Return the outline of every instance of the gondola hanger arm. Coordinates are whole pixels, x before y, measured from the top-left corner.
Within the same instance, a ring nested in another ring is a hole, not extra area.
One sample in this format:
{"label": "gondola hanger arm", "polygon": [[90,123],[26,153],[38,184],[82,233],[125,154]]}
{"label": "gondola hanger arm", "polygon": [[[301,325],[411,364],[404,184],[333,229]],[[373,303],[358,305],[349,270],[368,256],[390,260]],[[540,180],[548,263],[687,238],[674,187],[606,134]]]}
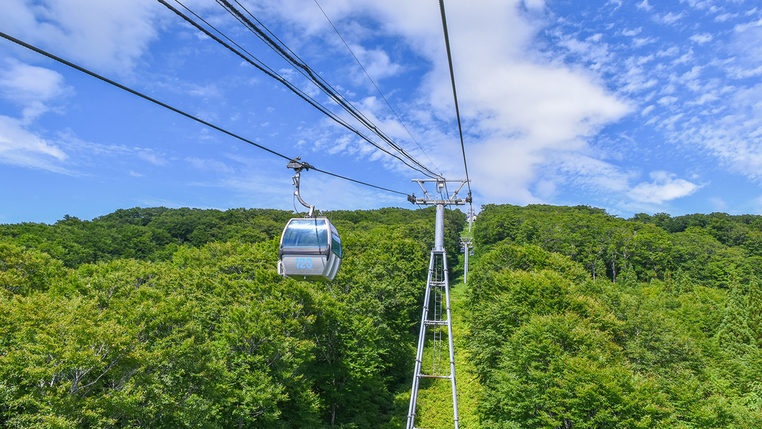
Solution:
{"label": "gondola hanger arm", "polygon": [[313,167],[309,163],[300,161],[300,157],[297,157],[289,162],[286,167],[295,170],[295,174],[293,177],[293,183],[295,187],[295,191],[294,194],[300,203],[304,206],[309,209],[309,214],[305,217],[311,218],[315,218],[314,214],[315,206],[307,204],[301,197],[300,192],[300,174],[302,170],[308,170]]}

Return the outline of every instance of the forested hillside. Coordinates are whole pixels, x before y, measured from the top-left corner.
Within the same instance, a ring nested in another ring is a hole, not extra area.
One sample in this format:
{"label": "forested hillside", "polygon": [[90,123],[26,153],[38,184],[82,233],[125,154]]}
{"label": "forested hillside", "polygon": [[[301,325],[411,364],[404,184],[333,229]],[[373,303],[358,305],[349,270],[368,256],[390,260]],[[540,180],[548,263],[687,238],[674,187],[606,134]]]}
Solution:
{"label": "forested hillside", "polygon": [[469,280],[470,346],[484,391],[479,413],[485,428],[743,428],[762,427],[762,304],[759,246],[761,216],[695,215],[676,217],[640,214],[627,221],[607,214],[602,210],[586,207],[519,206],[485,206],[475,226],[475,238],[481,257]]}
{"label": "forested hillside", "polygon": [[[395,393],[408,391],[414,356],[415,322],[419,315],[433,235],[434,211],[393,209],[328,213],[341,232],[346,257],[338,276],[332,283],[305,283],[279,277],[276,272],[278,238],[291,213],[272,210],[204,210],[155,208],[123,210],[87,222],[69,216],[53,225],[29,224],[0,226],[0,428],[126,427],[369,428],[397,427],[405,419],[406,401],[395,400]],[[466,220],[461,212],[449,212],[447,240],[452,248]]]}
{"label": "forested hillside", "polygon": [[[135,208],[84,221],[68,216],[53,225],[34,224],[0,225],[0,428],[41,427],[404,428],[421,303],[433,233],[434,210],[387,209],[327,213],[342,235],[345,258],[337,279],[329,283],[301,283],[276,275],[277,241],[290,213],[276,210],[217,210]],[[467,285],[452,284],[466,292],[459,350],[481,385],[476,412],[482,428],[762,428],[762,287],[762,217],[719,214],[679,216],[638,214],[628,221],[591,207],[486,205],[474,225],[475,251]],[[451,267],[462,267],[456,237],[466,226],[464,214],[448,210],[446,240]],[[437,408],[450,414],[449,403]]]}

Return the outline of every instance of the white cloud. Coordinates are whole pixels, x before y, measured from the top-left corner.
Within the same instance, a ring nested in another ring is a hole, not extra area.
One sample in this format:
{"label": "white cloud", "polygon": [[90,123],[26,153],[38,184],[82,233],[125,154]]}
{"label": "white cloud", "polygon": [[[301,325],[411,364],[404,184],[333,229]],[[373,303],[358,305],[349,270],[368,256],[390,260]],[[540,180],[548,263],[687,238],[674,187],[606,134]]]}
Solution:
{"label": "white cloud", "polygon": [[681,3],[686,2],[692,7],[698,9],[708,9],[712,7],[712,3],[711,1],[703,0],[680,0]]}
{"label": "white cloud", "polygon": [[671,57],[676,56],[679,52],[679,47],[675,46],[672,46],[664,50],[660,50],[656,55],[659,57]]}
{"label": "white cloud", "polygon": [[163,157],[166,156],[162,153],[158,153],[154,150],[149,148],[143,148],[135,147],[134,150],[138,158],[145,160],[154,165],[159,166],[163,166],[168,164],[168,161]]}
{"label": "white cloud", "polygon": [[737,32],[742,32],[748,30],[748,29],[762,26],[762,19],[758,19],[760,20],[748,22],[736,25],[734,29]]}
{"label": "white cloud", "polygon": [[683,179],[677,179],[674,174],[663,171],[656,171],[649,174],[653,182],[643,182],[637,185],[629,192],[629,196],[635,201],[643,203],[661,204],[666,201],[669,201],[687,196],[691,194],[701,187],[701,185],[697,185]]}
{"label": "white cloud", "polygon": [[0,96],[22,107],[22,115],[24,123],[29,123],[50,109],[48,103],[66,93],[68,89],[64,84],[63,78],[59,73],[45,68],[33,66],[11,59],[6,59],[0,66]]}
{"label": "white cloud", "polygon": [[595,192],[602,192],[607,194],[614,193],[619,193],[627,190],[629,181],[632,174],[606,162],[583,154],[563,154],[559,153],[559,170],[565,176],[570,178],[577,187],[589,188]]}
{"label": "white cloud", "polygon": [[524,2],[527,8],[531,10],[540,10],[544,8],[545,6],[545,1],[543,0],[524,0]]}
{"label": "white cloud", "polygon": [[68,158],[67,154],[57,145],[31,131],[30,126],[38,117],[50,109],[50,104],[68,90],[65,86],[61,75],[51,70],[22,63],[16,60],[6,59],[0,66],[0,97],[10,101],[22,109],[21,119],[0,115],[0,163],[47,170],[67,174],[74,174],[60,164]]}
{"label": "white cloud", "polygon": [[[456,72],[459,81],[461,98],[469,120],[478,121],[479,127],[485,138],[480,142],[472,145],[469,154],[481,168],[475,170],[474,179],[481,183],[480,190],[489,198],[527,203],[538,201],[528,190],[529,183],[536,179],[539,170],[543,165],[556,163],[548,153],[558,150],[567,151],[571,154],[588,149],[585,138],[594,135],[603,125],[617,120],[630,111],[630,106],[608,93],[589,76],[569,68],[533,61],[528,52],[517,49],[525,45],[539,28],[515,16],[513,8],[493,3],[481,8],[463,4],[456,11],[458,17],[489,16],[492,22],[471,25],[457,36],[453,49],[459,56]],[[442,93],[441,100],[451,99],[444,72],[436,74],[436,80],[445,84],[437,88]],[[475,41],[481,41],[482,49],[473,49]],[[431,102],[436,105],[444,104],[435,98]],[[500,25],[501,22],[512,22],[512,26]]]}
{"label": "white cloud", "polygon": [[599,43],[601,34],[599,33],[586,39],[584,42],[571,37],[562,37],[559,45],[565,47],[571,52],[580,56],[585,60],[597,65],[608,62],[609,58],[609,54],[606,43]]}
{"label": "white cloud", "polygon": [[702,33],[700,34],[696,34],[690,37],[690,41],[691,40],[699,44],[703,44],[712,41],[713,37],[711,34],[707,33]]}
{"label": "white cloud", "polygon": [[622,35],[630,37],[635,36],[642,32],[642,27],[638,27],[638,28],[632,30],[628,30],[626,29],[622,31]]}
{"label": "white cloud", "polygon": [[62,148],[66,151],[73,154],[77,154],[80,159],[87,159],[95,155],[103,155],[111,157],[117,156],[132,155],[132,151],[127,147],[119,145],[108,145],[81,140],[71,129],[67,129],[57,134],[57,141]]}
{"label": "white cloud", "polygon": [[231,173],[235,170],[224,163],[220,161],[212,159],[203,159],[195,157],[187,157],[185,160],[195,168],[200,170],[207,171],[212,171],[222,173]]}
{"label": "white cloud", "polygon": [[[718,114],[724,120],[710,125],[697,110],[711,111],[724,97],[717,87],[711,88],[705,81],[717,71],[705,61],[705,51],[725,40],[697,25],[679,41],[652,31],[654,23],[620,33],[634,40],[624,48],[597,30],[563,33],[551,44],[542,32],[554,21],[553,4],[538,0],[486,0],[478,2],[455,1],[447,4],[452,46],[472,178],[485,199],[520,203],[537,202],[555,195],[568,183],[629,196],[638,202],[659,203],[690,194],[698,186],[663,172],[652,173],[652,181],[629,188],[632,175],[624,168],[606,162],[604,154],[590,144],[601,130],[635,111],[638,120],[652,119],[657,129],[678,141],[710,148],[727,162],[738,163],[731,155],[742,137],[749,141],[746,152],[752,159],[744,171],[753,169],[757,152],[762,166],[762,149],[752,126],[758,118],[748,98],[746,108]],[[418,55],[415,63],[430,68],[410,103],[402,108],[414,118],[415,134],[447,176],[462,176],[460,145],[455,127],[451,92],[438,7],[405,1],[327,0],[322,5],[334,22],[346,24],[350,29],[352,47],[375,80],[401,76],[410,69],[390,47],[372,45],[375,37],[390,37]],[[86,3],[99,12],[109,9],[92,0],[43,0],[37,9],[29,7],[26,15],[13,9],[24,0],[8,0],[9,8],[18,19],[38,19],[26,34],[66,50],[100,67],[130,71],[156,33],[148,0],[112,6],[124,16],[110,10],[102,23],[94,23],[98,13],[53,13],[67,4],[79,12]],[[282,38],[297,51],[306,38],[324,36],[334,31],[308,0],[284,0],[280,2],[256,1],[257,12],[289,20]],[[405,169],[352,136],[338,139],[334,125],[324,125],[307,125],[302,132],[306,148],[366,158],[373,154],[392,169]],[[390,136],[408,141],[407,133],[375,97],[352,100]],[[60,164],[70,149],[39,139],[37,153]],[[159,150],[132,148],[128,152],[155,165],[167,165],[170,158]],[[200,158],[179,156],[194,168],[228,172],[226,163]],[[761,56],[747,42],[746,63],[736,62],[737,76],[753,72],[761,65],[753,60]],[[224,98],[226,94],[213,83],[180,89],[199,96]],[[41,114],[60,93],[39,88],[42,109],[28,111],[29,118]],[[687,16],[684,12],[656,16],[655,21],[673,25]],[[653,54],[639,57],[631,50],[632,44]],[[655,7],[645,0],[635,6],[648,11]],[[540,53],[539,42],[556,45]],[[752,34],[756,27],[746,26],[743,34]],[[693,64],[708,64],[704,73]],[[688,87],[695,91],[686,97],[682,91]],[[380,27],[366,24],[370,16]],[[63,158],[44,151],[59,150]],[[698,121],[685,129],[685,121]],[[64,88],[62,82],[50,88]]]}
{"label": "white cloud", "polygon": [[60,166],[61,161],[65,160],[67,156],[59,147],[37,136],[25,128],[23,121],[0,115],[0,163],[25,167],[36,168],[62,173],[71,174],[68,170]]}
{"label": "white cloud", "polygon": [[[44,0],[33,4],[24,0],[5,0],[0,18],[0,28],[25,41],[53,51],[57,54],[85,66],[120,74],[129,74],[136,61],[143,53],[148,43],[156,34],[153,18],[156,3],[146,0],[123,2],[105,2],[94,0]],[[64,82],[63,77],[55,71],[23,63],[14,59],[5,59],[0,64],[0,96],[19,106],[22,110],[20,120],[0,115],[0,162],[68,174],[76,174],[64,166],[79,163],[66,152],[81,155],[79,162],[84,161],[96,154],[130,153],[129,149],[79,141],[70,130],[59,135],[60,141],[54,143],[31,128],[43,113],[53,110],[62,111],[55,106],[56,101],[73,92]],[[167,161],[149,149],[136,149],[135,155],[156,165],[163,165]]]}
{"label": "white cloud", "polygon": [[642,2],[637,4],[636,7],[643,10],[649,11],[653,8],[650,4],[649,6],[648,0],[643,0]]}
{"label": "white cloud", "polygon": [[187,84],[187,90],[181,90],[181,91],[191,95],[196,96],[203,98],[219,98],[221,95],[219,88],[215,84],[203,85]]}
{"label": "white cloud", "polygon": [[652,44],[658,40],[655,38],[633,38],[633,39],[632,43],[634,47],[640,47],[644,46],[648,44]]}
{"label": "white cloud", "polygon": [[[517,0],[486,0],[478,2],[451,2],[447,4],[448,23],[461,111],[466,126],[469,164],[477,166],[470,171],[484,198],[522,203],[540,201],[531,191],[541,169],[554,168],[562,161],[552,155],[561,149],[572,156],[590,151],[587,141],[604,127],[634,110],[630,103],[611,93],[593,73],[550,62],[531,49],[537,35],[549,21],[543,16],[545,2]],[[447,125],[449,135],[441,135],[442,126],[454,120],[451,86],[442,37],[441,19],[438,7],[404,0],[377,1],[361,0],[351,2],[337,0],[321,3],[334,23],[362,16],[371,16],[380,23],[384,34],[403,38],[408,47],[434,67],[424,77],[414,113],[421,142],[438,166],[449,176],[463,176],[457,129]],[[264,10],[296,24],[302,36],[333,31],[323,17],[318,17],[302,3],[295,0],[284,0],[275,8],[262,3]],[[567,39],[569,48],[574,49],[590,61],[607,62],[606,46],[593,37],[582,41]],[[396,121],[381,115],[377,100],[368,97],[361,103],[386,132],[395,137],[406,134]],[[385,73],[398,73],[397,69],[384,51],[378,51],[376,60]],[[325,149],[351,151],[357,143],[344,142],[339,146],[333,138]],[[529,18],[523,7],[533,10]],[[657,39],[644,39],[642,43],[651,43]],[[353,34],[364,34],[355,27]],[[321,142],[313,136],[309,141]]]}
{"label": "white cloud", "polygon": [[730,46],[731,52],[736,55],[736,60],[731,69],[731,74],[739,78],[744,78],[758,75],[762,66],[762,47],[759,42],[762,37],[762,27],[758,26],[751,26],[740,30],[736,28]]}
{"label": "white cloud", "polygon": [[368,50],[359,45],[352,45],[352,51],[357,57],[365,70],[365,72],[359,71],[356,78],[359,82],[363,82],[367,81],[366,72],[377,83],[381,80],[398,74],[403,69],[400,65],[392,62],[389,56],[385,51],[378,49]]}
{"label": "white cloud", "polygon": [[737,90],[734,94],[724,96],[727,100],[725,104],[726,108],[713,121],[690,121],[670,134],[671,140],[685,144],[689,144],[707,150],[728,168],[732,171],[743,174],[752,179],[757,180],[762,178],[762,116],[762,84],[750,88]]}
{"label": "white cloud", "polygon": [[3,0],[3,11],[0,15],[0,28],[20,39],[35,45],[52,50],[59,55],[98,69],[123,74],[129,73],[137,60],[143,53],[147,45],[157,34],[153,21],[160,4],[150,0],[111,1],[93,0],[45,0],[33,2],[26,0]]}
{"label": "white cloud", "polygon": [[669,25],[673,24],[679,20],[685,17],[685,11],[678,14],[672,13],[674,12],[670,12],[664,15],[656,15],[653,19],[657,22]]}
{"label": "white cloud", "polygon": [[725,22],[731,19],[738,17],[738,14],[725,13],[715,17],[715,21],[720,22]]}
{"label": "white cloud", "polygon": [[639,93],[655,86],[658,84],[658,80],[652,77],[649,77],[643,66],[646,61],[642,61],[638,58],[628,58],[625,63],[625,71],[618,73],[618,77],[620,84],[619,92],[626,94],[630,94]]}

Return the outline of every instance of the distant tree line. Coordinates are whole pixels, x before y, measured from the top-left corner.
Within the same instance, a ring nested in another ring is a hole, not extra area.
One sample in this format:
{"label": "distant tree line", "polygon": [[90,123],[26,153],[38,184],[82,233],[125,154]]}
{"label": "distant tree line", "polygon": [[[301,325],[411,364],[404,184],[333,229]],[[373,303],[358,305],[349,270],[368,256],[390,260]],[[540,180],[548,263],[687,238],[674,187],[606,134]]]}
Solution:
{"label": "distant tree line", "polygon": [[[175,209],[158,207],[123,209],[88,221],[67,215],[52,225],[38,223],[0,224],[0,237],[9,237],[17,244],[42,251],[63,262],[66,267],[73,268],[83,264],[127,258],[148,261],[167,261],[180,247],[199,247],[214,241],[225,242],[233,240],[245,242],[260,242],[279,237],[286,223],[294,214],[288,211],[269,209],[237,209],[225,210],[181,208]],[[323,213],[342,229],[371,228],[381,225],[414,225],[409,232],[424,243],[433,243],[433,222],[435,214],[434,207],[421,210],[412,210],[392,208],[359,211],[335,211]],[[465,225],[465,218],[461,211],[448,212],[446,226],[446,240],[449,248],[458,249],[458,235]],[[456,266],[459,256],[453,252],[451,266]]]}
{"label": "distant tree line", "polygon": [[715,286],[727,285],[728,274],[732,272],[746,280],[761,274],[762,266],[762,216],[754,215],[733,216],[717,213],[709,215],[697,214],[672,218],[664,213],[651,216],[641,213],[628,220],[607,214],[604,210],[583,206],[569,207],[534,205],[525,207],[486,205],[480,214],[474,233],[476,246],[485,248],[507,239],[515,243],[537,245],[546,250],[568,256],[571,260],[581,263],[594,279],[604,276],[615,282],[629,275],[643,281],[684,273],[692,279]]}

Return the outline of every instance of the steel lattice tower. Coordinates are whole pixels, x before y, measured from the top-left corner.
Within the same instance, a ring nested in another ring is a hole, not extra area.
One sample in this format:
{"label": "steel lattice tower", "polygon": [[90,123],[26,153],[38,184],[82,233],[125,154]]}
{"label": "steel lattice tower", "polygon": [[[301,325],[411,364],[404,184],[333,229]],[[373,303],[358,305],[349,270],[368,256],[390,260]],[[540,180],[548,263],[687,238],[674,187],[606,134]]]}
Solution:
{"label": "steel lattice tower", "polygon": [[[444,205],[462,205],[470,202],[470,198],[462,199],[455,198],[466,181],[462,181],[457,191],[449,198],[432,199],[424,188],[424,182],[436,182],[440,196],[447,181],[440,179],[413,180],[419,183],[424,193],[424,198],[411,197],[410,201],[420,205],[436,205],[435,244],[431,252],[430,262],[421,319],[409,410],[406,429],[415,429],[415,421],[419,386],[421,378],[450,379],[453,403],[454,429],[459,428],[455,366],[447,259],[447,255],[444,246]],[[443,336],[445,328],[448,343],[449,359],[449,368],[443,368],[441,360],[443,344]],[[432,359],[431,372],[424,371],[423,364],[425,349],[429,347]],[[431,329],[430,344],[426,347],[427,333]]]}

